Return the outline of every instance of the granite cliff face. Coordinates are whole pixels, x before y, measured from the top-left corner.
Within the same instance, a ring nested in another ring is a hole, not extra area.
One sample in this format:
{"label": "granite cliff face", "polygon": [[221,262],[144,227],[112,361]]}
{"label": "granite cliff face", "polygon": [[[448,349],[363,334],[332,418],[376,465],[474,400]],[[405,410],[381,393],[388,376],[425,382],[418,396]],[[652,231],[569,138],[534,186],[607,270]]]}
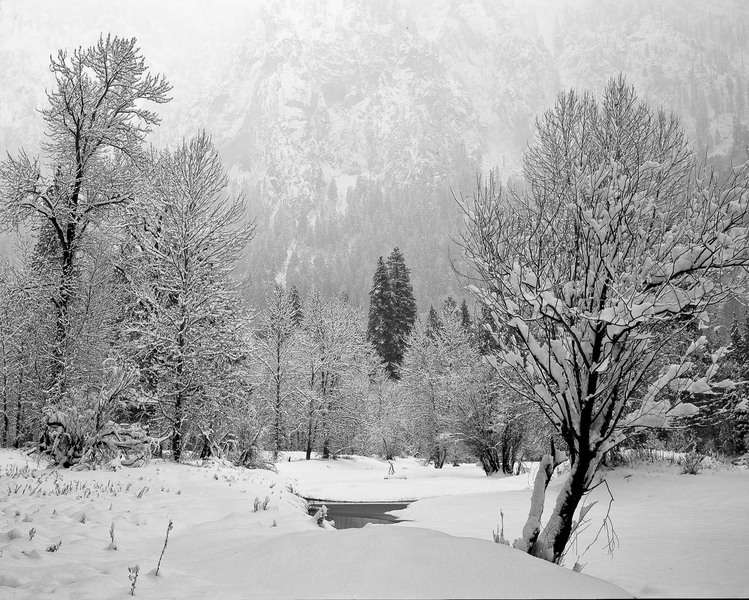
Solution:
{"label": "granite cliff face", "polygon": [[623,71],[651,102],[673,108],[680,116],[696,147],[716,161],[741,160],[748,140],[749,5],[738,1],[665,0],[661,2],[600,0],[473,0],[461,3],[442,0],[297,2],[293,0],[271,0],[247,6],[243,3],[221,3],[209,13],[189,2],[170,12],[140,2],[102,10],[92,2],[62,8],[50,3],[0,3],[0,62],[3,66],[0,94],[0,150],[39,146],[40,120],[32,109],[43,102],[43,88],[49,85],[46,56],[25,51],[30,45],[54,49],[93,41],[100,30],[138,36],[153,67],[166,72],[175,84],[175,101],[163,110],[164,122],[154,141],[169,144],[201,127],[213,133],[232,176],[232,189],[247,196],[248,215],[257,220],[258,232],[242,267],[250,281],[248,294],[257,301],[273,279],[332,293],[343,292],[364,303],[377,256],[400,245],[412,270],[418,302],[423,306],[448,293],[461,294],[449,261],[460,253],[449,239],[460,231],[461,216],[451,194],[469,193],[476,173],[497,166],[506,177],[517,173],[523,150],[532,136],[533,118],[550,105],[559,91],[570,86],[598,91],[609,77]]}

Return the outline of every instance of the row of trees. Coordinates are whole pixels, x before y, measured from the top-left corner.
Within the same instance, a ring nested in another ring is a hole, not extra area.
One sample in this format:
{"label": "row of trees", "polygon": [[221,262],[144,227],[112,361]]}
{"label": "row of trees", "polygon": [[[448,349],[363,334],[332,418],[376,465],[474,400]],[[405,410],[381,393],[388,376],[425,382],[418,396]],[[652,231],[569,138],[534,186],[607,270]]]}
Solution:
{"label": "row of trees", "polygon": [[[254,316],[242,302],[232,272],[241,251],[253,237],[254,227],[245,220],[243,200],[227,195],[227,178],[217,151],[203,132],[171,151],[148,148],[145,137],[160,120],[147,106],[167,102],[170,86],[164,77],[149,72],[134,40],[106,37],[92,47],[60,54],[51,62],[56,84],[42,113],[47,135],[43,159],[32,159],[22,151],[0,164],[2,225],[23,229],[34,244],[21,248],[21,264],[3,265],[0,292],[3,326],[0,332],[2,444],[19,445],[32,440],[50,444],[67,465],[83,457],[87,443],[112,430],[112,423],[141,425],[154,442],[155,450],[169,449],[175,461],[187,450],[201,456],[232,455],[242,462],[256,461],[259,448],[304,450],[308,459],[315,449],[330,457],[342,451],[379,452],[389,457],[400,451],[421,451],[440,467],[460,439],[458,412],[425,399],[423,373],[417,366],[427,350],[441,353],[429,377],[453,380],[449,390],[464,392],[447,354],[455,348],[466,354],[459,359],[476,367],[476,351],[463,330],[453,330],[451,311],[445,311],[446,328],[429,332],[429,345],[423,345],[424,327],[415,330],[416,306],[405,260],[398,248],[378,264],[368,320],[346,300],[276,288],[269,293],[265,310]],[[408,382],[397,385],[405,361]],[[483,399],[499,397],[486,384]],[[499,462],[490,457],[486,469],[495,471]],[[62,428],[62,437],[48,435],[52,428]],[[416,423],[432,423],[429,429],[413,428]]]}

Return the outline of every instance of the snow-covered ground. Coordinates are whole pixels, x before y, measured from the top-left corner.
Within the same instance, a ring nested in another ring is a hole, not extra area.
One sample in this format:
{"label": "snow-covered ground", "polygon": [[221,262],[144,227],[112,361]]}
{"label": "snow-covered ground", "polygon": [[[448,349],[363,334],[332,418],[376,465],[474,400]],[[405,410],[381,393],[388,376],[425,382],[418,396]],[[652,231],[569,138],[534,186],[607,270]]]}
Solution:
{"label": "snow-covered ground", "polygon": [[[654,463],[607,472],[607,481],[615,499],[611,509],[611,519],[620,543],[611,556],[605,547],[608,536],[603,531],[587,552],[582,554],[597,533],[608,506],[609,494],[604,485],[593,492],[589,501],[599,501],[589,514],[590,523],[568,555],[567,562],[571,566],[579,558],[585,573],[615,583],[636,596],[747,596],[749,592],[749,513],[746,500],[749,496],[749,472],[741,469],[715,468],[704,470],[697,476],[681,475],[677,466],[665,463]],[[490,540],[499,519],[500,506],[504,514],[505,535],[510,541],[520,535],[528,510],[532,473],[513,477],[486,477],[476,465],[446,466],[441,472],[412,459],[395,460],[396,475],[408,479],[385,479],[389,464],[376,459],[359,457],[334,461],[298,461],[294,454],[292,462],[279,463],[280,472],[289,476],[300,493],[311,497],[340,500],[420,499],[396,515],[409,521],[391,527],[401,528],[418,527],[441,531],[451,535]],[[561,480],[556,478],[550,486],[546,511],[550,511]]]}
{"label": "snow-covered ground", "polygon": [[530,473],[517,477],[486,477],[482,469],[476,464],[446,465],[440,470],[424,466],[423,461],[413,458],[398,458],[393,461],[395,474],[388,477],[389,463],[377,458],[358,456],[346,457],[335,460],[304,460],[304,452],[287,452],[282,454],[278,466],[279,472],[288,477],[297,493],[307,498],[347,501],[377,501],[414,500],[428,497],[496,491],[526,490],[534,474]]}
{"label": "snow-covered ground", "polygon": [[[129,597],[128,566],[140,565],[134,597],[156,599],[307,597],[617,597],[625,592],[612,584],[540,561],[484,539],[461,538],[430,529],[387,525],[340,531],[318,528],[305,511],[304,503],[288,489],[287,465],[280,475],[213,464],[204,467],[155,462],[143,468],[88,472],[49,470],[14,451],[0,451],[0,599],[105,599]],[[379,485],[410,481],[422,490],[403,490],[414,496],[439,491],[439,476],[411,461],[422,473],[407,480],[384,480],[380,474]],[[446,489],[480,489],[482,476],[460,467],[452,480],[446,477]],[[333,472],[346,462],[338,461],[328,469],[327,462],[313,461],[309,474]],[[163,546],[169,519],[174,523],[158,577],[153,574]],[[256,497],[260,503],[268,496],[267,510],[253,511]],[[117,549],[111,549],[109,531],[113,522]],[[373,467],[368,477],[360,473],[360,482],[376,480]]]}

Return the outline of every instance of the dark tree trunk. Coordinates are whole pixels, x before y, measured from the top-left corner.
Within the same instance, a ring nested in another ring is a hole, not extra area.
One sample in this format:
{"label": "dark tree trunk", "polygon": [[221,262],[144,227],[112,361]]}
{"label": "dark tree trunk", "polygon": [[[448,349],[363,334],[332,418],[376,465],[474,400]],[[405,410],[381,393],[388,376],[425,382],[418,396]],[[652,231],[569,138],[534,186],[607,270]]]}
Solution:
{"label": "dark tree trunk", "polygon": [[3,378],[3,430],[2,445],[3,447],[7,445],[9,440],[10,420],[8,412],[8,396],[7,375],[4,371]]}
{"label": "dark tree trunk", "polygon": [[76,234],[75,224],[71,223],[67,229],[67,238],[62,246],[61,266],[60,279],[57,296],[53,301],[56,309],[55,322],[55,338],[52,351],[51,378],[53,385],[52,401],[58,403],[66,393],[67,385],[67,353],[69,322],[69,314],[72,295],[72,290],[74,286],[74,255],[73,244]]}
{"label": "dark tree trunk", "polygon": [[23,369],[21,368],[18,375],[18,388],[16,400],[16,412],[15,435],[15,444],[16,448],[19,448],[21,444],[21,435],[22,413],[22,401]]}
{"label": "dark tree trunk", "polygon": [[212,450],[210,442],[207,437],[208,436],[203,436],[203,443],[200,456],[201,459],[209,459],[212,455]]}
{"label": "dark tree trunk", "polygon": [[175,403],[175,421],[173,425],[172,438],[172,456],[174,461],[179,462],[181,458],[182,446],[182,435],[181,431],[182,411],[182,401],[181,394],[179,394]]}
{"label": "dark tree trunk", "polygon": [[394,456],[394,454],[393,450],[388,444],[385,438],[382,439],[383,443],[383,453],[386,460],[393,460]]}
{"label": "dark tree trunk", "polygon": [[587,479],[589,470],[596,458],[588,452],[581,452],[571,467],[567,480],[560,490],[554,509],[540,537],[545,547],[551,552],[551,560],[556,563],[560,561],[571,536],[575,513],[579,504],[587,490],[590,483]]}
{"label": "dark tree trunk", "polygon": [[172,454],[173,460],[177,462],[181,459],[182,445],[182,429],[184,396],[185,388],[183,379],[184,373],[184,353],[186,345],[185,336],[185,332],[187,324],[184,316],[178,335],[177,343],[179,350],[179,355],[175,371],[176,377],[175,383],[177,388],[175,403],[174,418],[172,436]]}
{"label": "dark tree trunk", "polygon": [[443,448],[439,447],[433,451],[432,458],[435,468],[442,469],[444,465],[447,455],[447,450]]}
{"label": "dark tree trunk", "polygon": [[306,446],[306,450],[305,459],[310,461],[312,450],[312,421],[311,418],[308,422],[308,426]]}
{"label": "dark tree trunk", "polygon": [[274,456],[277,458],[282,446],[282,406],[281,383],[281,367],[280,363],[281,357],[281,344],[280,333],[277,332],[276,345],[276,362],[275,385],[275,420],[274,443]]}
{"label": "dark tree trunk", "polygon": [[485,448],[483,452],[481,452],[479,458],[486,475],[491,475],[498,472],[501,466],[501,462],[496,448]]}

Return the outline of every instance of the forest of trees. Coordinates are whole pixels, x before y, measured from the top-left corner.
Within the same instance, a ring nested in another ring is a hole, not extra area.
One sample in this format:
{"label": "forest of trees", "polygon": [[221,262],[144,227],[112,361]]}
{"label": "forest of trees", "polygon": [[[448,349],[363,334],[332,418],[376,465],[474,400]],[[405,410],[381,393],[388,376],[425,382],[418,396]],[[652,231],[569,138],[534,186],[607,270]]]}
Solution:
{"label": "forest of trees", "polygon": [[716,172],[698,164],[676,119],[648,107],[622,78],[611,80],[601,99],[569,91],[538,122],[536,139],[525,157],[523,183],[507,188],[492,175],[479,183],[471,199],[459,199],[467,220],[462,245],[471,268],[471,299],[446,297],[439,307],[417,307],[405,255],[397,248],[375,261],[367,311],[344,296],[329,297],[278,284],[266,291],[263,306],[248,306],[234,272],[239,255],[252,247],[255,226],[245,216],[244,199],[229,194],[229,178],[208,133],[199,131],[173,149],[150,147],[147,133],[159,125],[158,106],[169,101],[170,83],[149,70],[134,40],[106,36],[91,47],[59,53],[50,66],[56,82],[41,113],[47,139],[41,158],[19,151],[0,162],[0,224],[19,233],[21,261],[0,264],[0,442],[5,446],[40,448],[66,467],[116,458],[134,464],[155,453],[172,459],[222,457],[247,466],[264,465],[287,449],[334,458],[343,454],[416,455],[440,468],[449,462],[478,461],[487,474],[512,472],[519,460],[543,458],[538,502],[558,461],[568,457],[573,471],[547,528],[529,522],[522,542],[525,550],[557,562],[569,540],[572,516],[601,464],[628,445],[645,444],[733,455],[747,452],[749,422],[745,381],[749,380],[749,322],[737,316],[727,337],[709,326],[710,313],[730,298],[746,298],[743,278],[748,262],[747,170]]}

